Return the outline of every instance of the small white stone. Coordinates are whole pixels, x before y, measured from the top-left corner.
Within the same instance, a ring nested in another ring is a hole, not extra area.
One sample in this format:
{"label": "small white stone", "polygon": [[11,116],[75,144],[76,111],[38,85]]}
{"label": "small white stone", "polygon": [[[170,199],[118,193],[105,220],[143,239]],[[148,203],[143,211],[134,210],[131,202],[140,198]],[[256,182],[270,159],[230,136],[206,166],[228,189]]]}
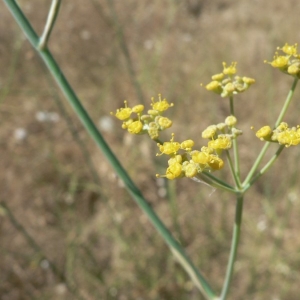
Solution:
{"label": "small white stone", "polygon": [[36,113],[35,117],[37,121],[42,122],[48,122],[57,123],[60,119],[59,113],[53,112],[40,111]]}
{"label": "small white stone", "polygon": [[112,132],[114,128],[114,123],[111,117],[107,116],[103,116],[105,117],[100,118],[98,123],[99,127],[99,129],[103,131],[104,132]]}
{"label": "small white stone", "polygon": [[16,130],[15,128],[14,135],[15,140],[19,141],[23,141],[27,138],[28,134],[27,130],[23,128],[17,128]]}

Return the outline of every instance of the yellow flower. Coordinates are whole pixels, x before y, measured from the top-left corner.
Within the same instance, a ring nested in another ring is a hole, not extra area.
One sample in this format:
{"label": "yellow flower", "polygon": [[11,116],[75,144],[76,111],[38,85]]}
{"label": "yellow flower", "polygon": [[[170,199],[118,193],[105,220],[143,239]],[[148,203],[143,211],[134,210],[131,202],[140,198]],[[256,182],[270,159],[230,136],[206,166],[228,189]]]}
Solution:
{"label": "yellow flower", "polygon": [[216,140],[212,140],[208,142],[208,147],[216,150],[220,149],[223,150],[230,149],[232,145],[231,139],[227,136],[219,136]]}
{"label": "yellow flower", "polygon": [[288,45],[288,43],[287,43],[281,48],[277,47],[279,48],[276,49],[281,50],[285,53],[289,55],[296,55],[297,53],[297,43],[296,43],[293,45]]}
{"label": "yellow flower", "polygon": [[234,92],[235,88],[234,84],[230,82],[231,83],[227,83],[224,87],[224,90],[228,93],[230,94]]}
{"label": "yellow flower", "polygon": [[137,105],[133,107],[132,108],[132,112],[137,113],[141,113],[144,109],[144,105],[143,105],[139,104],[141,105]]}
{"label": "yellow flower", "polygon": [[242,135],[243,131],[242,133],[242,130],[236,128],[232,128],[231,131],[232,134],[234,138],[240,135]]}
{"label": "yellow flower", "polygon": [[117,109],[116,113],[115,114],[112,112],[109,114],[113,115],[118,118],[118,119],[123,121],[129,118],[130,118],[132,111],[132,109],[128,107],[127,106],[127,102],[126,100],[124,101],[125,107],[123,108]]}
{"label": "yellow flower", "polygon": [[237,118],[235,116],[231,115],[232,116],[228,116],[225,120],[225,124],[228,126],[232,126],[236,125],[237,121]]}
{"label": "yellow flower", "polygon": [[184,162],[182,166],[182,170],[184,171],[185,175],[187,178],[191,178],[196,176],[198,172],[198,170],[197,166],[193,161],[189,162],[185,161],[187,162]]}
{"label": "yellow flower", "polygon": [[161,152],[160,154],[156,154],[159,155],[165,154],[170,155],[175,155],[180,148],[180,143],[172,141],[174,140],[174,134],[172,134],[172,138],[171,138],[170,142],[164,142],[163,145],[159,144],[157,144],[158,147]]}
{"label": "yellow flower", "polygon": [[218,129],[216,125],[211,125],[207,127],[202,133],[202,138],[208,139],[212,139],[215,135],[217,131],[217,129]]}
{"label": "yellow flower", "polygon": [[255,79],[247,77],[243,77],[242,79],[244,83],[248,84],[249,85],[254,84],[255,83]]}
{"label": "yellow flower", "polygon": [[181,149],[189,151],[191,151],[193,146],[194,146],[194,141],[192,140],[186,140],[182,142],[180,146],[181,148]]}
{"label": "yellow flower", "polygon": [[282,121],[273,132],[269,126],[265,126],[260,129],[256,134],[256,136],[260,138],[262,140],[266,140],[276,142],[287,147],[294,146],[300,144],[300,132],[299,125],[296,127],[289,128],[287,123]]}
{"label": "yellow flower", "polygon": [[220,123],[216,124],[217,129],[222,132],[224,132],[224,131],[227,126],[226,124],[222,122],[223,123]]}
{"label": "yellow flower", "polygon": [[176,156],[172,157],[168,160],[168,164],[169,166],[176,162],[178,163],[182,163],[183,159],[181,155],[177,154],[179,155],[174,155]]}
{"label": "yellow flower", "polygon": [[221,83],[218,81],[214,81],[210,82],[209,84],[207,84],[205,88],[209,91],[213,91],[218,94],[221,94],[223,89],[222,88]]}
{"label": "yellow flower", "polygon": [[256,81],[253,79],[248,77],[244,77],[236,76],[233,79],[233,75],[236,74],[237,70],[236,66],[237,64],[236,62],[232,62],[230,66],[227,66],[225,62],[223,62],[223,72],[212,76],[212,81],[206,85],[206,89],[214,92],[222,96],[222,98],[227,97],[231,97],[232,95],[240,93],[245,91]]}
{"label": "yellow flower", "polygon": [[211,77],[213,81],[220,81],[224,78],[224,74],[222,73],[218,73],[220,74],[216,74]]}
{"label": "yellow flower", "polygon": [[196,163],[198,163],[202,165],[206,165],[209,161],[209,154],[201,151],[193,151],[191,156],[193,161]]}
{"label": "yellow flower", "polygon": [[165,117],[159,116],[158,116],[156,120],[156,121],[160,127],[162,129],[166,129],[171,127],[172,125],[172,121],[169,119]]}
{"label": "yellow flower", "polygon": [[288,129],[288,124],[285,122],[281,122],[277,128],[275,129],[278,131],[284,131]]}
{"label": "yellow flower", "polygon": [[159,138],[159,131],[156,129],[150,129],[152,128],[148,129],[148,133],[151,139],[156,140]]}
{"label": "yellow flower", "polygon": [[157,102],[155,102],[153,96],[151,100],[152,100],[152,105],[151,103],[153,110],[155,110],[161,112],[162,112],[168,109],[168,108],[173,106],[175,104],[171,103],[169,104],[167,100],[165,99],[162,100],[161,98],[161,94],[158,95],[159,101]]}
{"label": "yellow flower", "polygon": [[182,171],[182,165],[180,163],[176,162],[175,162],[172,164],[167,168],[165,177],[171,180],[172,180],[180,176]]}
{"label": "yellow flower", "polygon": [[133,124],[133,119],[129,119],[125,121],[122,123],[122,128],[124,129],[128,129],[128,127],[132,122]]}
{"label": "yellow flower", "polygon": [[297,63],[295,63],[289,66],[287,70],[287,72],[291,75],[296,75],[298,74],[300,70],[300,65],[298,61]]}
{"label": "yellow flower", "polygon": [[161,113],[159,111],[151,109],[152,110],[148,110],[148,114],[154,117],[159,115]]}
{"label": "yellow flower", "polygon": [[[169,104],[166,99],[162,100],[159,94],[159,99],[156,103],[152,97],[152,104],[151,102],[152,109],[148,110],[148,114],[141,115],[144,110],[144,105],[140,104],[133,106],[132,108],[128,107],[126,99],[124,102],[126,106],[117,110],[116,113],[111,112],[111,115],[113,115],[120,120],[123,121],[122,126],[123,129],[127,129],[129,133],[134,134],[144,134],[148,133],[151,139],[156,140],[159,138],[159,132],[171,127],[173,122],[167,118],[162,116],[162,113],[174,104]],[[131,117],[132,113],[137,114],[138,118]]]}
{"label": "yellow flower", "polygon": [[269,64],[285,73],[295,77],[300,78],[300,56],[297,52],[297,44],[291,45],[290,45],[286,43],[282,48],[277,47],[277,50],[281,50],[285,55],[278,55],[280,54],[276,51],[272,62],[268,62]]}
{"label": "yellow flower", "polygon": [[227,67],[226,63],[224,61],[223,64],[223,73],[226,75],[233,75],[235,74],[237,70],[236,69],[237,62],[232,62],[230,66]]}
{"label": "yellow flower", "polygon": [[208,154],[212,154],[213,153],[213,149],[209,148],[210,147],[203,146],[201,149],[201,151]]}
{"label": "yellow flower", "polygon": [[263,127],[259,129],[256,133],[256,135],[259,139],[264,140],[270,140],[270,138],[272,134],[272,128],[271,130],[270,126],[263,126]]}
{"label": "yellow flower", "polygon": [[215,170],[219,170],[223,168],[224,164],[223,160],[217,156],[212,154],[209,157],[209,159],[208,163],[211,168]]}
{"label": "yellow flower", "polygon": [[143,126],[142,122],[138,120],[139,121],[135,121],[131,123],[128,127],[128,132],[132,134],[138,134],[142,131],[143,127]]}
{"label": "yellow flower", "polygon": [[284,146],[288,147],[292,145],[298,145],[300,142],[300,134],[295,130],[289,129],[287,130],[282,132],[277,135],[277,139],[279,143],[279,144],[286,145]]}
{"label": "yellow flower", "polygon": [[288,66],[289,58],[288,56],[278,56],[278,53],[276,53],[276,55],[274,57],[273,61],[270,63],[273,67],[283,69]]}

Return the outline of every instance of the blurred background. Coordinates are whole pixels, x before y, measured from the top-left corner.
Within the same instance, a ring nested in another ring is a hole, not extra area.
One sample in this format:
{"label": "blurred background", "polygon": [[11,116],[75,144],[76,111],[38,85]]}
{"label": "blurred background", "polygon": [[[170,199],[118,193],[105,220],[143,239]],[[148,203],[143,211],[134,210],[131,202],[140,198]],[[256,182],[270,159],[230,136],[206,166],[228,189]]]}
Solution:
{"label": "blurred background", "polygon": [[[256,84],[235,99],[238,127],[244,131],[239,139],[242,175],[246,175],[263,144],[250,128],[274,123],[294,79],[263,63],[264,59],[271,61],[277,46],[300,42],[299,21],[300,2],[295,0],[280,1],[180,0],[158,1],[74,0],[63,1],[49,46],[63,71],[107,141],[153,207],[207,278],[215,290],[221,289],[225,273],[234,218],[235,199],[230,195],[187,179],[172,181],[157,180],[155,174],[165,172],[166,157],[156,157],[157,147],[147,136],[131,136],[121,129],[121,123],[109,115],[127,100],[131,106],[140,103],[148,105],[152,96],[157,97],[158,92],[175,106],[165,114],[174,121],[173,127],[162,135],[162,140],[169,140],[172,131],[178,140],[193,138],[199,148],[206,142],[201,139],[201,133],[208,125],[222,122],[229,113],[228,101],[205,90],[199,83],[208,84],[212,75],[222,71],[222,62],[238,61],[238,75],[256,78]],[[202,299],[186,274],[176,262],[161,238],[127,193],[109,165],[86,133],[36,53],[29,44],[2,1],[0,7],[0,179],[1,193],[0,218],[0,298],[4,300],[47,299],[150,299]],[[299,147],[285,149],[271,171],[258,181],[246,195],[241,242],[229,299],[299,299],[300,257]],[[20,5],[38,33],[42,32],[51,1],[19,0]],[[293,126],[299,124],[300,94],[298,90],[284,120]],[[219,176],[232,182],[226,167]],[[277,150],[271,147],[269,157]]]}

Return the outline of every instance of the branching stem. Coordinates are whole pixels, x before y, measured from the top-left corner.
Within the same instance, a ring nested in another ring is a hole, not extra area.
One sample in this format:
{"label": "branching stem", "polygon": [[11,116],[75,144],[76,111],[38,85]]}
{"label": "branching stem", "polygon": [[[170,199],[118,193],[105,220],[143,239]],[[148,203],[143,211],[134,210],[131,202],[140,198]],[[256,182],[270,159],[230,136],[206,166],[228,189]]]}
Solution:
{"label": "branching stem", "polygon": [[48,16],[44,30],[39,42],[38,48],[42,51],[46,49],[47,47],[48,42],[58,14],[61,2],[61,0],[52,0],[52,3],[49,11]]}

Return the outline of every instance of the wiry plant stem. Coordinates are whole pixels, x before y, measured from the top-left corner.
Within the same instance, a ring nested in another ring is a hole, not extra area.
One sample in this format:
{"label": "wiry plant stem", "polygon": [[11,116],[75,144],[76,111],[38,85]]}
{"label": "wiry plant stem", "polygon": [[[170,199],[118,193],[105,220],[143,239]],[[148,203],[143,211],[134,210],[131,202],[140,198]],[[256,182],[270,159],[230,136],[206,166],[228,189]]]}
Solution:
{"label": "wiry plant stem", "polygon": [[10,10],[15,19],[22,29],[33,46],[38,52],[70,104],[73,108],[77,115],[88,132],[118,175],[123,181],[127,189],[137,204],[148,217],[157,231],[158,231],[170,248],[173,251],[181,264],[188,273],[199,289],[207,299],[215,299],[216,297],[211,287],[199,271],[194,265],[181,246],[173,237],[161,220],[148,203],[127,173],[108,145],[86,111],[62,72],[59,66],[54,59],[50,51],[46,48],[42,50],[39,49],[39,38],[33,29],[31,25],[17,4],[14,0],[3,0]]}

